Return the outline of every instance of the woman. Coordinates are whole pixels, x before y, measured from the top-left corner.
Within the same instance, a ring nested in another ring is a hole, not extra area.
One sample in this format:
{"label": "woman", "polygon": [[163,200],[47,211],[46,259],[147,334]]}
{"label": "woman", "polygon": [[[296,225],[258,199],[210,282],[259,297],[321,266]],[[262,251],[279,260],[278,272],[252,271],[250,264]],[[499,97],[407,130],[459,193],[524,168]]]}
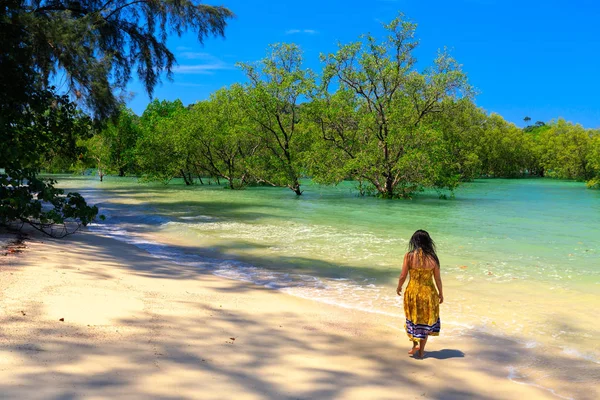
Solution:
{"label": "woman", "polygon": [[[404,297],[404,307],[406,318],[406,323],[405,327],[409,338],[413,343],[413,348],[408,352],[411,356],[418,351],[419,358],[423,358],[426,343],[429,336],[438,336],[440,329],[439,304],[443,303],[443,295],[439,260],[435,251],[435,244],[427,232],[423,230],[417,230],[413,235],[409,243],[409,252],[405,254],[402,269],[397,288],[397,294],[401,296],[402,286],[410,273],[410,279]],[[437,292],[434,286],[432,276],[437,287]]]}

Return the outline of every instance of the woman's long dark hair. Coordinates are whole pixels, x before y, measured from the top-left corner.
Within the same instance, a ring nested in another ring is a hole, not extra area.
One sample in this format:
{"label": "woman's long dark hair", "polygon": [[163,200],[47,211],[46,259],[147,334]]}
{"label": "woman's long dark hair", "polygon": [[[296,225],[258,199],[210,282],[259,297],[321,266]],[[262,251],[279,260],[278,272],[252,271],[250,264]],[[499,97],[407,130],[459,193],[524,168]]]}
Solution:
{"label": "woman's long dark hair", "polygon": [[435,242],[431,238],[428,232],[423,230],[417,230],[410,239],[408,247],[410,252],[415,252],[420,249],[425,255],[430,257],[434,259],[439,267],[440,264],[438,257],[436,253],[436,247]]}

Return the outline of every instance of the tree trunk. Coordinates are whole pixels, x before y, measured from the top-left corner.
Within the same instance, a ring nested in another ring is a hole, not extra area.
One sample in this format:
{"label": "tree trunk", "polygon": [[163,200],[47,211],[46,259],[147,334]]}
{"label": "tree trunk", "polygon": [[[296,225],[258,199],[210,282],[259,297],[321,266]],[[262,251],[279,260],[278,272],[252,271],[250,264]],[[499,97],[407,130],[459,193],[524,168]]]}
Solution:
{"label": "tree trunk", "polygon": [[386,197],[391,198],[393,197],[394,192],[393,177],[390,170],[390,172],[388,172],[388,176],[386,177],[385,188],[386,193]]}
{"label": "tree trunk", "polygon": [[230,161],[226,164],[228,164],[229,178],[227,178],[229,182],[229,185],[232,190],[234,190],[234,186],[233,182],[235,174],[234,176],[234,173],[233,162]]}
{"label": "tree trunk", "polygon": [[103,180],[103,178],[104,174],[103,174],[101,165],[99,159],[98,161],[98,165],[97,170],[98,168],[98,173],[100,180],[101,183]]}
{"label": "tree trunk", "polygon": [[180,171],[186,185],[187,186],[191,185],[190,184],[187,177],[185,172],[184,172],[182,168]]}
{"label": "tree trunk", "polygon": [[118,176],[120,177],[124,177],[125,175],[124,168],[122,167],[119,168],[119,172]]}
{"label": "tree trunk", "polygon": [[201,185],[204,185],[204,183],[201,177],[200,172],[201,171],[199,171],[197,166],[195,166],[195,169],[197,177],[198,178]]}
{"label": "tree trunk", "polygon": [[359,179],[358,181],[358,185],[359,195],[361,196],[365,196],[365,188],[362,180]]}
{"label": "tree trunk", "polygon": [[295,180],[293,185],[289,188],[298,196],[302,195],[302,191],[300,189],[300,185],[298,181],[296,180]]}
{"label": "tree trunk", "polygon": [[393,180],[393,176],[389,161],[389,157],[390,158],[388,145],[385,141],[383,147],[384,156],[384,160],[387,171],[382,175],[385,177],[384,192],[384,197],[388,198],[392,198],[394,189]]}

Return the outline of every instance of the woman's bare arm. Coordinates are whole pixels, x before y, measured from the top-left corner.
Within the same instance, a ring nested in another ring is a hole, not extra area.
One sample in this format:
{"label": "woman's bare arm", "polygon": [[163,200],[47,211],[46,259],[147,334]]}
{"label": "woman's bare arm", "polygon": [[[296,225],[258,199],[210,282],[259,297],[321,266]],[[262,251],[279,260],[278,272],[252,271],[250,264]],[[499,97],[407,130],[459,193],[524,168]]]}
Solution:
{"label": "woman's bare arm", "polygon": [[439,303],[442,304],[444,299],[443,294],[442,282],[441,277],[440,271],[440,267],[436,262],[436,266],[434,268],[434,278],[437,288],[439,296]]}
{"label": "woman's bare arm", "polygon": [[400,297],[401,293],[402,287],[408,275],[408,253],[406,253],[404,257],[402,269],[399,279],[397,290],[397,293]]}

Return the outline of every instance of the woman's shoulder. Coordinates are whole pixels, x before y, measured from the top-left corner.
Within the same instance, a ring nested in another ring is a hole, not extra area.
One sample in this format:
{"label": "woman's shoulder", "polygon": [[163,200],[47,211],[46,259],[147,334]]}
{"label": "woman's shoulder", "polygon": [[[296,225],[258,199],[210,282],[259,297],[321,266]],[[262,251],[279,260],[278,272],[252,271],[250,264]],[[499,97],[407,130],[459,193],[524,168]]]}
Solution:
{"label": "woman's shoulder", "polygon": [[414,255],[414,251],[409,251],[407,252],[406,252],[404,256],[404,260],[408,261],[412,260],[412,259]]}

